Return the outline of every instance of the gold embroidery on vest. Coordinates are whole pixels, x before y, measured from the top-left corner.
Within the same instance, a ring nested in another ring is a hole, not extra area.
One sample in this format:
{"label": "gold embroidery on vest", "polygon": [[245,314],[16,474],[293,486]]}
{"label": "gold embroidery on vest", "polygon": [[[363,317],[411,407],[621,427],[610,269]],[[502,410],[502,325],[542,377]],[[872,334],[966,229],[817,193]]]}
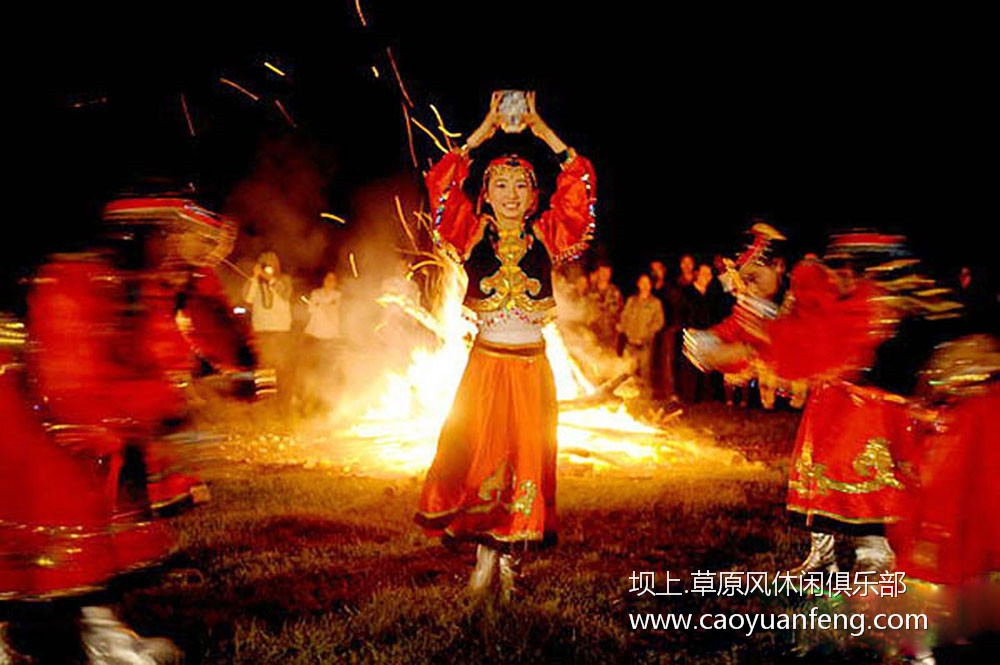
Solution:
{"label": "gold embroidery on vest", "polygon": [[516,308],[525,311],[538,311],[550,308],[555,304],[551,298],[536,300],[531,297],[539,294],[542,287],[541,281],[528,275],[522,271],[519,264],[529,249],[529,238],[522,233],[523,227],[519,225],[512,228],[498,228],[499,238],[495,246],[495,254],[501,265],[495,273],[480,280],[479,288],[487,297],[467,303],[473,311],[482,312]]}

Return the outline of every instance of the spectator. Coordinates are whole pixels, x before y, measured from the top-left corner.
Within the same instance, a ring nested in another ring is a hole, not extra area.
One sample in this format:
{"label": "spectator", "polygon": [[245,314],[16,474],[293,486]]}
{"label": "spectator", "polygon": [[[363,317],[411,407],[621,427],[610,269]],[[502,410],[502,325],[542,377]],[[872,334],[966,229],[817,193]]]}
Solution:
{"label": "spectator", "polygon": [[303,343],[299,356],[298,385],[303,411],[307,413],[331,406],[330,398],[339,393],[339,355],[342,344],[341,328],[340,324],[342,296],[335,272],[327,272],[321,287],[313,290],[307,301],[309,319],[304,331]]}
{"label": "spectator", "polygon": [[581,273],[572,281],[568,293],[569,297],[565,315],[561,314],[561,320],[571,327],[579,331],[591,327],[595,319],[595,309],[594,304],[590,297],[590,283],[588,277],[585,273]]}
{"label": "spectator", "polygon": [[592,291],[596,289],[598,278],[598,267],[595,266],[588,274],[587,272],[588,280],[588,288]]}
{"label": "spectator", "polygon": [[685,287],[682,292],[681,323],[685,328],[706,329],[718,322],[716,306],[713,300],[711,285],[714,278],[712,267],[704,263],[699,265],[692,283]]}
{"label": "spectator", "polygon": [[675,397],[675,362],[674,357],[675,341],[678,330],[676,325],[677,313],[678,291],[676,284],[669,282],[665,264],[661,261],[655,260],[650,263],[650,272],[653,284],[652,293],[660,301],[664,316],[664,326],[655,336],[653,342],[653,355],[651,371],[652,394],[654,399],[669,399]]}
{"label": "spectator", "polygon": [[652,281],[652,292],[659,297],[666,293],[667,285],[667,272],[665,264],[659,260],[653,260],[650,264],[650,277]]}
{"label": "spectator", "polygon": [[284,410],[291,396],[289,388],[292,384],[290,370],[292,313],[291,308],[292,283],[289,276],[281,272],[280,260],[274,252],[268,251],[261,254],[243,288],[243,300],[252,307],[251,322],[258,343],[263,366],[273,368],[277,375],[279,409]]}
{"label": "spectator", "polygon": [[683,361],[681,333],[684,305],[683,290],[694,282],[695,259],[691,254],[683,254],[679,261],[679,273],[676,279],[667,291],[667,298],[670,305],[665,307],[665,317],[667,321],[667,327],[664,333],[664,344],[663,355],[664,361],[663,384],[663,395],[667,398],[678,396],[680,390],[678,381],[681,362]]}
{"label": "spectator", "polygon": [[590,296],[594,309],[594,320],[592,328],[600,343],[608,348],[615,349],[617,342],[617,327],[622,306],[622,298],[620,290],[611,282],[612,268],[609,264],[604,263],[599,265],[596,271],[595,282],[590,292]]}
{"label": "spectator", "polygon": [[620,322],[617,328],[626,337],[626,358],[635,363],[636,373],[646,387],[650,386],[655,336],[664,327],[664,317],[662,304],[652,293],[652,281],[648,275],[644,274],[637,279],[638,293],[629,298],[622,313]]}
{"label": "spectator", "polygon": [[[683,289],[680,316],[680,323],[683,328],[703,330],[709,328],[720,321],[718,300],[711,288],[713,273],[710,265],[704,263],[699,265],[691,283]],[[678,360],[678,380],[680,397],[687,402],[694,402],[712,399],[721,385],[721,376],[716,371],[707,376],[697,369],[687,358],[682,356]]]}
{"label": "spectator", "polygon": [[341,293],[338,287],[338,280],[335,272],[327,272],[321,287],[313,290],[308,298],[309,319],[304,332],[308,338],[319,340],[335,340],[340,338],[340,313]]}
{"label": "spectator", "polygon": [[679,263],[680,273],[677,279],[677,285],[680,290],[694,282],[695,276],[694,272],[695,266],[695,262],[693,256],[689,254],[685,254],[681,256]]}
{"label": "spectator", "polygon": [[586,300],[589,294],[589,288],[590,286],[588,278],[586,274],[581,274],[572,282],[573,296],[578,300],[582,301]]}

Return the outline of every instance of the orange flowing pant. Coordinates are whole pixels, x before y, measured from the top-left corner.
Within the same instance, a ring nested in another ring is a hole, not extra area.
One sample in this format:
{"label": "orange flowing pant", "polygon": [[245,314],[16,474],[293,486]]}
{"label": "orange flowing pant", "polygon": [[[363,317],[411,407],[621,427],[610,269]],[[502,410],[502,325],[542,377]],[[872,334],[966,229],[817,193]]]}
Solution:
{"label": "orange flowing pant", "polygon": [[437,452],[425,482],[416,519],[430,535],[479,542],[503,549],[515,543],[552,544],[556,534],[556,447],[557,406],[554,379],[542,344],[511,346],[476,341],[451,410],[439,439]]}

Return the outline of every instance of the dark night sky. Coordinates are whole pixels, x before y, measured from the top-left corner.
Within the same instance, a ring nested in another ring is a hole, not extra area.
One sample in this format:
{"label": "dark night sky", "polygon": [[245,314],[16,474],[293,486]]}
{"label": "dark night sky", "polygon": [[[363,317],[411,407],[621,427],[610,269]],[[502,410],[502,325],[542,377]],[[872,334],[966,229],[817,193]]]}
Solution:
{"label": "dark night sky", "polygon": [[[790,253],[821,249],[829,230],[862,225],[903,232],[939,275],[964,262],[990,268],[997,238],[994,203],[985,201],[987,146],[988,80],[986,45],[972,28],[937,17],[885,16],[729,15],[719,7],[707,16],[647,14],[654,3],[602,3],[603,10],[584,9],[587,3],[362,2],[370,27],[363,30],[349,0],[318,10],[282,5],[205,9],[165,5],[147,14],[60,15],[58,25],[47,23],[18,55],[11,135],[17,174],[7,182],[24,223],[12,224],[24,241],[3,243],[3,302],[17,298],[11,284],[46,253],[73,246],[91,232],[102,197],[138,174],[168,174],[194,180],[209,201],[221,202],[233,185],[247,175],[261,139],[293,134],[297,145],[306,146],[330,182],[325,192],[330,210],[347,210],[356,187],[409,169],[398,93],[384,49],[391,45],[421,121],[434,121],[426,104],[434,102],[453,129],[467,133],[479,123],[493,87],[537,88],[541,113],[566,141],[593,160],[599,173],[600,241],[627,281],[639,261],[687,250],[737,252],[750,215],[765,215],[791,238]],[[224,75],[264,96],[257,104],[217,82]],[[180,107],[180,93],[185,92],[199,136],[191,140]],[[293,133],[271,102],[281,97],[300,126]],[[417,150],[425,162],[435,149],[416,132]],[[282,80],[260,66],[267,58],[290,74]],[[104,97],[108,101],[73,109],[72,103]],[[383,76],[375,81],[369,68],[374,63]]]}

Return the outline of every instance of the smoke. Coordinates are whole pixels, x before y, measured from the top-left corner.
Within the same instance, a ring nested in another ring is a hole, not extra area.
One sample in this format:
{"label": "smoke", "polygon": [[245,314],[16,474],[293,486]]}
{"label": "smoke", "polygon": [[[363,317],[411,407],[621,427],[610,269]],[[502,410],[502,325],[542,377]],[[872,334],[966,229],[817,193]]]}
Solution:
{"label": "smoke", "polygon": [[[589,327],[596,313],[592,304],[584,297],[580,297],[567,277],[557,272],[552,283],[557,304],[557,325],[568,351],[588,380],[597,385],[613,379],[630,370],[629,363],[610,349],[600,343],[595,333]],[[568,271],[571,276],[574,271]]]}
{"label": "smoke", "polygon": [[[403,372],[409,365],[415,349],[434,350],[442,343],[436,335],[404,309],[419,310],[429,303],[428,274],[423,270],[407,280],[409,267],[418,261],[415,244],[425,250],[431,249],[429,239],[421,232],[412,212],[420,209],[421,191],[412,177],[402,175],[370,183],[356,191],[352,198],[347,224],[334,250],[342,295],[341,316],[342,350],[335,362],[306,369],[316,377],[312,384],[319,387],[321,400],[329,407],[314,414],[316,427],[329,429],[331,422],[352,419],[365,412],[387,390],[383,377]],[[399,218],[395,201],[397,197],[411,232],[407,234]],[[385,302],[385,294],[391,294],[398,302]]]}
{"label": "smoke", "polygon": [[319,215],[326,210],[326,190],[332,179],[331,160],[313,147],[304,144],[295,137],[286,137],[264,140],[260,145],[253,170],[249,176],[234,187],[227,200],[225,211],[240,222],[241,231],[236,254],[252,263],[262,251],[274,250],[281,260],[283,271],[291,273],[303,270],[315,270],[323,264],[331,237],[332,230]]}

